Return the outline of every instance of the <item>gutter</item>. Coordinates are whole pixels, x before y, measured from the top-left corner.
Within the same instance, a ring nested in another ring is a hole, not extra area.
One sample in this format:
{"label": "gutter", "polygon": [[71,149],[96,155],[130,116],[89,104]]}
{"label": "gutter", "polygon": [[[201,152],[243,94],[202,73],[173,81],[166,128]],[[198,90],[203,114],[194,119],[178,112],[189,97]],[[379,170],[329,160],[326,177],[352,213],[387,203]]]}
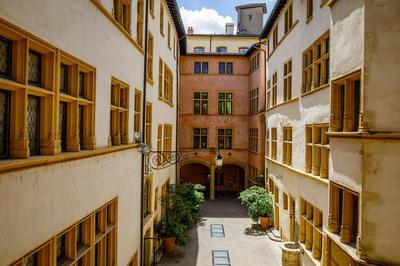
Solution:
{"label": "gutter", "polygon": [[[142,143],[145,143],[146,139],[145,137],[146,135],[146,101],[147,79],[147,65],[148,31],[148,21],[149,5],[148,0],[145,0],[145,20],[144,31],[145,35],[144,40],[144,62],[143,85],[143,95],[142,106],[143,110],[142,115]],[[145,156],[146,155],[142,154],[141,163],[141,182],[140,193],[141,197],[140,204],[140,262],[141,261],[140,265],[144,265],[144,251],[143,228],[144,224],[143,209],[144,195],[143,190],[145,174]]]}

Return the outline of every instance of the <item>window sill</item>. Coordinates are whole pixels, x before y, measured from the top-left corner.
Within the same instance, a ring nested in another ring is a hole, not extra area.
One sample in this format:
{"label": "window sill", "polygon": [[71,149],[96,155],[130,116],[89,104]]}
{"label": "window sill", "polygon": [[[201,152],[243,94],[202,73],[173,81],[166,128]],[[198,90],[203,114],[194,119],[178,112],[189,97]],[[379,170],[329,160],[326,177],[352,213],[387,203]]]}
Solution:
{"label": "window sill", "polygon": [[396,140],[400,139],[400,133],[398,132],[392,132],[394,133],[388,132],[378,132],[380,133],[374,132],[328,132],[325,134],[331,138],[349,138],[356,139],[360,138],[361,139],[386,139],[384,140],[392,139]]}
{"label": "window sill", "polygon": [[[311,251],[306,249],[305,246],[305,244],[299,242],[300,247],[303,254],[305,253],[314,264],[315,265],[321,265],[321,261],[316,259],[312,256],[312,252]],[[321,256],[322,258],[322,253]]]}
{"label": "window sill", "polygon": [[144,49],[132,38],[131,34],[124,29],[119,23],[118,21],[114,19],[114,18],[102,5],[100,1],[96,0],[91,0],[89,1],[93,4],[107,17],[126,37],[143,55],[144,53]]}
{"label": "window sill", "polygon": [[288,169],[289,170],[290,170],[304,176],[327,185],[329,184],[329,180],[328,178],[324,179],[302,171],[277,161],[277,160],[265,156],[266,159],[271,162],[278,165]]}
{"label": "window sill", "polygon": [[295,102],[296,102],[300,99],[297,97],[296,97],[292,99],[278,104],[269,108],[268,110],[267,108],[267,112],[272,111],[272,110],[284,105],[289,104]]}
{"label": "window sill", "polygon": [[270,58],[274,53],[287,36],[291,33],[297,24],[298,24],[299,20],[296,20],[295,24],[294,22],[291,28],[289,29],[288,30],[284,35],[278,42],[276,46],[274,47],[273,48],[272,52],[268,55],[268,59],[267,60],[271,59]]}
{"label": "window sill", "polygon": [[28,159],[9,159],[0,161],[0,173],[4,173],[37,167],[47,165],[66,162],[98,156],[105,155],[111,153],[132,149],[138,148],[139,144],[128,144],[126,145],[116,146],[107,148],[103,148],[94,150],[86,150],[78,152],[68,152],[55,155],[44,155],[34,156]]}
{"label": "window sill", "polygon": [[301,97],[304,97],[319,91],[330,87],[330,84],[328,83],[326,84],[325,84],[319,87],[313,89],[307,92],[301,94]]}

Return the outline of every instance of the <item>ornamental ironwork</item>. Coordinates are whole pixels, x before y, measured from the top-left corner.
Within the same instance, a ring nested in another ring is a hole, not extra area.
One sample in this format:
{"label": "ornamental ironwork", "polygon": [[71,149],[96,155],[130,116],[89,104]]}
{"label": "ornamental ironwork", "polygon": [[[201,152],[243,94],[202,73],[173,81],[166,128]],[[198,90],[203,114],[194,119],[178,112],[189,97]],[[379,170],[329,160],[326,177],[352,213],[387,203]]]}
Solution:
{"label": "ornamental ironwork", "polygon": [[164,169],[172,165],[179,163],[179,162],[187,160],[193,156],[194,156],[194,152],[182,151],[150,151],[145,154],[145,173],[149,173],[153,170],[157,170]]}

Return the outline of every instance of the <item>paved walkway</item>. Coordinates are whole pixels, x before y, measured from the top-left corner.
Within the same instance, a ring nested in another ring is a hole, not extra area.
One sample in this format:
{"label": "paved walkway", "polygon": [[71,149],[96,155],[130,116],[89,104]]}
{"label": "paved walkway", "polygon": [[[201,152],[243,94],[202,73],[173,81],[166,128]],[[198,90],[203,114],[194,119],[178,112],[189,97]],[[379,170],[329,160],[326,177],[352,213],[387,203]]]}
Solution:
{"label": "paved walkway", "polygon": [[[178,247],[173,254],[164,256],[159,265],[166,266],[178,265],[187,266],[212,266],[212,250],[229,250],[230,262],[232,266],[258,266],[265,265],[270,266],[281,265],[281,251],[279,247],[280,243],[271,241],[263,232],[251,229],[253,222],[247,216],[247,211],[245,207],[241,206],[237,199],[219,199],[212,201],[207,201],[204,205],[201,211],[202,221],[198,226],[189,231],[189,243],[184,247]],[[218,237],[212,238],[210,234],[210,224],[223,224],[225,233],[225,237],[222,238]]]}

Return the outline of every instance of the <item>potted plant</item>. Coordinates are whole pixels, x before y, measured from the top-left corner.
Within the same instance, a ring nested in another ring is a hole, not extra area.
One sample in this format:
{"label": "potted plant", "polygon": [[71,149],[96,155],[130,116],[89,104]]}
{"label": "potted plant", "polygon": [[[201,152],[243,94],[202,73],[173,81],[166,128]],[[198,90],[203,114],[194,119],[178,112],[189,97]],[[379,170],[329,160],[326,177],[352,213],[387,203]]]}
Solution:
{"label": "potted plant", "polygon": [[164,250],[167,253],[171,253],[175,248],[175,244],[178,239],[178,243],[186,242],[186,237],[185,233],[186,229],[186,226],[178,222],[175,216],[167,216],[162,218],[155,228],[158,234],[161,236]]}
{"label": "potted plant", "polygon": [[266,193],[262,194],[259,194],[254,201],[249,207],[248,210],[249,216],[253,221],[258,222],[259,219],[259,221],[262,229],[265,230],[269,228],[271,220],[271,218],[273,214],[273,200],[271,195]]}
{"label": "potted plant", "polygon": [[239,198],[241,202],[241,204],[246,206],[249,208],[257,198],[260,195],[265,194],[267,193],[265,189],[261,187],[257,186],[253,186],[241,192]]}

